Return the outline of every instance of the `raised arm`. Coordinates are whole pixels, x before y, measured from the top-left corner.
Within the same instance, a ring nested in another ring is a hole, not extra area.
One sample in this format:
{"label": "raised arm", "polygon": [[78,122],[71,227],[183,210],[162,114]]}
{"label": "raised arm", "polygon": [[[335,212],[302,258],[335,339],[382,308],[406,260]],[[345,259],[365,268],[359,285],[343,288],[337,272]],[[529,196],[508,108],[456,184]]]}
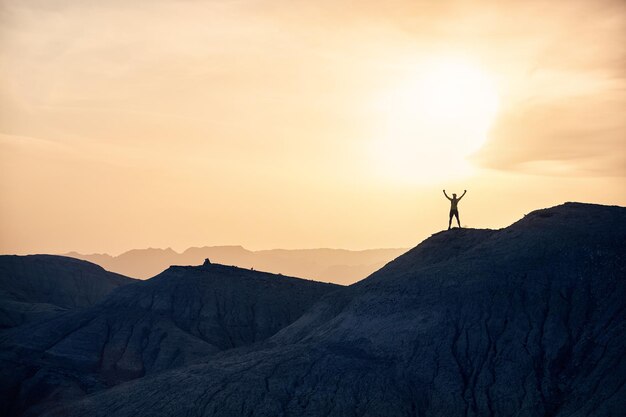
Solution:
{"label": "raised arm", "polygon": [[448,200],[452,201],[452,200],[446,193],[444,188],[443,192],[445,196]]}
{"label": "raised arm", "polygon": [[466,195],[467,190],[464,190],[464,193],[457,199],[460,200],[464,197],[465,193]]}

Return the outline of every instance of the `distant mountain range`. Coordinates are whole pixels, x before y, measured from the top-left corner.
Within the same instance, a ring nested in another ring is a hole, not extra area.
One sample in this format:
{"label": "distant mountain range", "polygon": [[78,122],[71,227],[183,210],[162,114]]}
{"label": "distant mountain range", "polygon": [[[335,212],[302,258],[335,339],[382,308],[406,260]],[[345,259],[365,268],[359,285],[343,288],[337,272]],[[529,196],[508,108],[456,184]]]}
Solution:
{"label": "distant mountain range", "polygon": [[73,251],[64,255],[95,263],[110,271],[136,278],[145,279],[155,276],[172,265],[199,265],[208,257],[212,262],[245,268],[306,278],[345,285],[351,284],[364,278],[408,250],[402,248],[362,250],[358,251],[339,249],[304,249],[292,250],[280,249],[252,251],[239,246],[209,246],[205,247],[193,247],[179,253],[170,248],[164,249],[151,248],[130,250],[118,256],[113,256],[106,254],[81,254]]}

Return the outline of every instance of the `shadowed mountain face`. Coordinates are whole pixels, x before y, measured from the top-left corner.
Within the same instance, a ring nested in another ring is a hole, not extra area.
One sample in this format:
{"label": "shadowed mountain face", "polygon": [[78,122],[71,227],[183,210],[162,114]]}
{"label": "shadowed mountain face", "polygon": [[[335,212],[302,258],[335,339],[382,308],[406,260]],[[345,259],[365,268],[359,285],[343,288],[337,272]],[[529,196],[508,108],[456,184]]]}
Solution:
{"label": "shadowed mountain face", "polygon": [[0,328],[12,327],[31,320],[48,316],[52,313],[74,308],[90,306],[101,300],[115,288],[136,281],[124,276],[106,271],[101,267],[92,263],[62,256],[45,255],[11,256],[0,256]]}
{"label": "shadowed mountain face", "polygon": [[280,249],[256,251],[250,251],[240,246],[216,246],[212,247],[190,248],[182,253],[178,253],[171,249],[150,249],[132,250],[115,257],[104,254],[83,255],[72,251],[67,256],[83,259],[100,265],[107,269],[142,279],[149,278],[159,273],[171,265],[192,265],[201,263],[205,258],[209,258],[215,263],[231,265],[293,276],[305,277],[320,281],[341,284],[350,284],[362,279],[383,266],[388,262],[406,251],[406,249],[375,249],[359,251],[336,249],[318,249],[286,250]]}
{"label": "shadowed mountain face", "polygon": [[56,403],[152,373],[204,360],[220,351],[250,344],[267,338],[294,321],[322,295],[339,288],[333,285],[212,264],[198,267],[172,267],[150,280],[137,282],[119,289],[102,302],[92,307],[60,314],[51,319],[21,326],[0,334],[0,403],[4,404],[2,415],[36,414]]}
{"label": "shadowed mountain face", "polygon": [[626,408],[626,308],[626,212],[624,208],[569,203],[549,209],[536,211],[509,227],[498,231],[458,229],[437,234],[363,281],[324,297],[298,320],[263,343],[240,350],[220,353],[205,363],[184,367],[137,380],[54,410],[50,415],[79,416],[235,416],[619,416]]}

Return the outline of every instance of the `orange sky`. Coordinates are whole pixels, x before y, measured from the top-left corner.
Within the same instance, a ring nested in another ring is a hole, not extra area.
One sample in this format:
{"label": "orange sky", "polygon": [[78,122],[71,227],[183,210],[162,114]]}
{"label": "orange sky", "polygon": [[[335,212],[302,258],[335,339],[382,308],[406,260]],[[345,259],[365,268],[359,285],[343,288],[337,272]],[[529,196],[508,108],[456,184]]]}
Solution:
{"label": "orange sky", "polygon": [[132,248],[240,244],[252,249],[319,247],[367,248],[380,247],[409,247],[446,226],[448,205],[440,189],[469,193],[460,205],[461,222],[469,227],[503,227],[533,209],[573,201],[626,205],[626,147],[626,4],[622,1],[387,1],[283,1],[120,1],[24,0],[0,4],[0,253],[120,252]]}

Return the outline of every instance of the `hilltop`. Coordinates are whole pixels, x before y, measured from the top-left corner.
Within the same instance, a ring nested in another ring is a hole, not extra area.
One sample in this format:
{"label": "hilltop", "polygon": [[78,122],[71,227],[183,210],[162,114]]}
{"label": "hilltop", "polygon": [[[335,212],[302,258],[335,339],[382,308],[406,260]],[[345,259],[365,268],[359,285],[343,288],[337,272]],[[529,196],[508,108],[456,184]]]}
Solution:
{"label": "hilltop", "polygon": [[114,289],[136,281],[125,276],[107,271],[101,267],[92,263],[67,257],[48,255],[30,255],[26,256],[6,255],[0,257],[0,329],[18,325],[70,309],[91,306],[102,300]]}

